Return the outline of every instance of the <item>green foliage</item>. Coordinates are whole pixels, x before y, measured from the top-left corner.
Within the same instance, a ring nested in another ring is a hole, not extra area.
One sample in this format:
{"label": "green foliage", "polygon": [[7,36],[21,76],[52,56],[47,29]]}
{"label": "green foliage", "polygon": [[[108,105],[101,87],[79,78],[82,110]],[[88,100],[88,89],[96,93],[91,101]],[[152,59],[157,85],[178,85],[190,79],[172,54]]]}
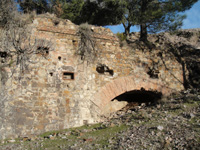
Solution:
{"label": "green foliage", "polygon": [[126,35],[123,33],[119,33],[119,31],[116,35],[120,41],[122,41],[126,40]]}
{"label": "green foliage", "polygon": [[39,14],[46,12],[51,12],[57,14],[57,16],[66,19],[68,19],[77,24],[88,22],[89,24],[98,25],[114,25],[122,23],[125,29],[125,33],[129,34],[131,26],[140,25],[142,30],[141,34],[146,34],[146,32],[155,32],[163,30],[172,30],[176,29],[182,25],[182,20],[186,17],[177,13],[179,12],[183,12],[188,9],[190,9],[193,4],[199,0],[136,0],[17,0],[19,3],[24,13],[28,13],[34,10]]}
{"label": "green foliage", "polygon": [[71,1],[63,4],[63,14],[61,16],[62,18],[71,20],[73,22],[77,24],[80,24],[82,19],[81,18],[81,12],[84,4],[84,0],[73,0]]}
{"label": "green foliage", "polygon": [[197,0],[190,0],[189,2],[185,0],[164,0],[166,1],[160,0],[144,0],[134,1],[134,0],[130,2],[133,3],[137,6],[133,6],[137,9],[133,12],[133,16],[131,17],[132,21],[136,21],[131,25],[140,25],[140,34],[141,32],[140,39],[143,41],[147,41],[147,32],[152,32],[154,33],[159,31],[170,30],[174,30],[181,27],[182,25],[182,21],[185,17],[184,15],[180,15],[179,12],[182,12],[190,8]]}
{"label": "green foliage", "polygon": [[120,21],[122,17],[123,13],[123,12],[120,6],[120,0],[101,0],[93,1],[87,0],[84,5],[82,13],[83,18],[82,22],[88,22],[89,24],[105,26],[103,25],[111,25],[120,24]]}
{"label": "green foliage", "polygon": [[[90,142],[94,143],[99,144],[102,148],[109,145],[109,139],[113,137],[118,133],[122,131],[124,131],[128,128],[127,126],[123,124],[118,126],[108,127],[103,126],[105,125],[99,124],[93,124],[95,125],[84,126],[76,128],[74,128],[58,131],[52,132],[48,132],[41,135],[41,137],[52,135],[55,133],[61,134],[64,133],[70,133],[66,136],[67,138],[67,143],[65,139],[58,138],[54,140],[45,140],[42,142],[44,146],[44,148],[50,148],[60,146],[62,145],[67,149],[68,146],[70,146],[74,145],[77,141],[77,139],[82,140],[89,139],[93,140]],[[27,142],[27,147],[29,146]],[[80,134],[82,133],[83,135]],[[95,147],[94,148],[95,150]]]}
{"label": "green foliage", "polygon": [[147,41],[147,32],[154,33],[160,31],[172,31],[178,29],[182,26],[182,22],[186,16],[179,13],[191,8],[193,4],[199,0],[18,0],[22,10],[26,13],[34,10],[38,13],[50,12],[54,13],[59,17],[70,20],[76,24],[81,24],[87,22],[90,24],[103,26],[106,25],[110,25],[123,24],[125,30],[125,34],[128,35],[130,32],[130,28],[135,25],[140,26],[140,40]]}
{"label": "green foliage", "polygon": [[120,5],[123,9],[123,15],[121,21],[121,22],[123,25],[125,30],[125,34],[128,35],[130,32],[131,25],[132,26],[136,24],[136,19],[138,7],[137,2],[136,0],[127,0],[129,1],[124,0],[122,1],[121,1]]}
{"label": "green foliage", "polygon": [[24,13],[29,13],[33,11],[36,11],[37,14],[45,13],[49,11],[49,7],[48,2],[47,0],[17,0],[18,4],[19,2],[20,7]]}
{"label": "green foliage", "polygon": [[81,0],[71,0],[71,1],[63,3],[63,8],[62,6],[63,12],[63,13],[61,16],[62,18],[71,20],[73,22],[76,24],[79,24],[87,22],[90,24],[97,25],[102,25],[100,26],[111,24],[119,24],[122,17],[123,11],[122,13],[121,8],[119,4],[119,0],[113,1],[115,0],[101,0],[95,1],[85,0],[87,1]]}

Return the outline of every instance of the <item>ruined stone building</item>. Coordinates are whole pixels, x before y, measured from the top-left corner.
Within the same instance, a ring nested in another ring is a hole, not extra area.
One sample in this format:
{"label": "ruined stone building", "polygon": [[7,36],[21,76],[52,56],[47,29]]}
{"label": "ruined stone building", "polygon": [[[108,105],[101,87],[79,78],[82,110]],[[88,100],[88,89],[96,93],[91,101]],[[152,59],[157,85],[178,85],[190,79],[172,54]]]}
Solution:
{"label": "ruined stone building", "polygon": [[[23,73],[20,80],[17,79],[17,72],[5,83],[6,91],[6,101],[1,102],[0,135],[0,139],[10,137],[29,136],[52,130],[57,130],[72,127],[80,126],[86,123],[95,123],[101,121],[101,116],[120,109],[119,102],[113,101],[119,96],[130,92],[144,94],[150,92],[160,93],[164,96],[176,91],[183,89],[181,82],[183,80],[181,67],[177,61],[169,54],[162,54],[162,59],[158,50],[151,51],[142,51],[139,49],[135,49],[127,45],[121,46],[117,37],[108,29],[101,27],[89,26],[95,41],[95,46],[98,54],[95,60],[91,62],[81,60],[80,56],[76,54],[78,48],[81,41],[80,37],[77,33],[80,27],[67,20],[56,20],[51,16],[40,15],[35,18],[31,26],[33,26],[32,35],[37,38],[51,41],[53,45],[53,50],[46,50],[44,58],[41,54],[35,54],[32,58],[33,63],[29,65],[29,69]],[[9,72],[9,68],[6,70]]]}

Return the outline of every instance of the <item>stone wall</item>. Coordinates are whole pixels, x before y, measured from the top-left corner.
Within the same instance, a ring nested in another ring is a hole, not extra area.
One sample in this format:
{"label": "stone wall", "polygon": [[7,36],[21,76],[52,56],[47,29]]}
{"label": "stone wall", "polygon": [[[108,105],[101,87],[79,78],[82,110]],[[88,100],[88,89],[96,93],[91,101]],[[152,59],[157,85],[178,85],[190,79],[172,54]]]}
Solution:
{"label": "stone wall", "polygon": [[[4,86],[4,92],[6,101],[1,101],[1,108],[0,139],[9,137],[30,136],[51,130],[56,130],[83,125],[85,123],[94,123],[102,120],[100,116],[104,114],[103,108],[107,105],[117,96],[131,90],[138,90],[142,88],[146,90],[162,92],[164,96],[174,92],[183,89],[182,83],[182,68],[170,54],[161,54],[157,49],[152,51],[136,49],[127,45],[120,47],[120,43],[114,34],[108,29],[101,27],[90,26],[91,27],[98,51],[97,59],[92,64],[85,61],[81,61],[80,56],[76,55],[80,38],[77,33],[79,27],[67,20],[61,20],[51,16],[41,15],[35,18],[32,25],[32,36],[38,39],[50,40],[54,47],[52,51],[47,51],[44,58],[41,54],[34,55],[31,59],[34,63],[30,64],[28,70],[23,74],[19,81],[19,72],[17,72],[8,80]],[[152,70],[158,70],[155,78],[148,74]],[[7,72],[10,71],[8,67]]]}

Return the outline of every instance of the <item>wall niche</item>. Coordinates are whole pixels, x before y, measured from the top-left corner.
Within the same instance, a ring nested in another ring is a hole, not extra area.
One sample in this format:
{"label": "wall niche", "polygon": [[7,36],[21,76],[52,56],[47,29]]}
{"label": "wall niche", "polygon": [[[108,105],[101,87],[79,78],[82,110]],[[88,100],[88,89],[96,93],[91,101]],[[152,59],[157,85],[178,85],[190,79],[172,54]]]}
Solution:
{"label": "wall niche", "polygon": [[65,72],[67,71],[63,72],[63,79],[66,80],[74,80],[75,78],[74,73],[72,72]]}

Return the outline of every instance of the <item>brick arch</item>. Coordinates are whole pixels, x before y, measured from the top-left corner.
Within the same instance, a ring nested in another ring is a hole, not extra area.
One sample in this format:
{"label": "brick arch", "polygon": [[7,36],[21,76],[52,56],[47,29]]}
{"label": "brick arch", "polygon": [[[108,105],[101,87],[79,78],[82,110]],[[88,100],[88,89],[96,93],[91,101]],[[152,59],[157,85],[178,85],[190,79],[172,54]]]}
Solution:
{"label": "brick arch", "polygon": [[164,95],[169,95],[172,91],[173,90],[169,88],[162,84],[160,80],[156,79],[149,79],[151,78],[145,79],[145,77],[140,76],[139,78],[135,76],[129,76],[127,77],[122,77],[115,79],[104,86],[100,88],[100,90],[95,94],[93,99],[92,100],[102,111],[106,105],[113,99],[118,96],[126,92],[132,91],[135,90],[139,90],[142,88],[143,88],[148,91],[155,91],[160,92]]}

